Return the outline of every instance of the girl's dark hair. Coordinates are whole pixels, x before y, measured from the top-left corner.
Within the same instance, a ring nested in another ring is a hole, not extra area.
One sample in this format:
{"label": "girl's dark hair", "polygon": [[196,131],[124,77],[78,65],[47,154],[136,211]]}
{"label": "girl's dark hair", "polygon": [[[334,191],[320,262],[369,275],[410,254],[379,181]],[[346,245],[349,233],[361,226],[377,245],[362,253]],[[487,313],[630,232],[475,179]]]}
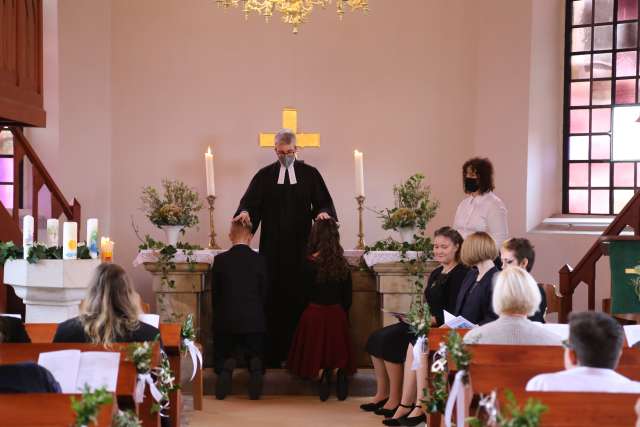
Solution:
{"label": "girl's dark hair", "polygon": [[332,219],[328,219],[315,222],[312,228],[308,245],[308,255],[318,254],[315,260],[317,268],[317,281],[319,282],[344,280],[350,273],[349,265],[344,257],[344,251],[340,244],[340,237],[338,229],[338,224]]}
{"label": "girl's dark hair", "polygon": [[438,229],[434,232],[434,238],[440,236],[447,238],[455,245],[458,245],[458,248],[455,254],[455,260],[460,263],[460,256],[462,245],[464,240],[460,233],[456,230],[448,226],[445,226]]}
{"label": "girl's dark hair", "polygon": [[487,158],[482,158],[476,157],[468,160],[464,163],[462,169],[463,189],[464,191],[464,182],[467,170],[470,169],[475,172],[478,178],[479,190],[481,194],[483,194],[494,190],[495,188],[493,176],[494,170],[491,161]]}

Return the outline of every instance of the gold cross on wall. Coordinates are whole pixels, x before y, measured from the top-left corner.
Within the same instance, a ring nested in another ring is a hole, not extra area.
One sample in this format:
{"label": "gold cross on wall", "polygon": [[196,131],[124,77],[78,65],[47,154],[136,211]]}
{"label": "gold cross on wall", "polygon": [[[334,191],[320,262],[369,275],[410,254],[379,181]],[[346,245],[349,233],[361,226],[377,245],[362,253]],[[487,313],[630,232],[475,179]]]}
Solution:
{"label": "gold cross on wall", "polygon": [[[296,135],[296,144],[298,147],[305,148],[313,147],[315,148],[320,147],[320,133],[298,133],[297,124],[297,110],[293,108],[284,108],[282,115],[282,128],[291,129]],[[259,133],[259,145],[262,147],[273,147],[275,140],[275,133]]]}

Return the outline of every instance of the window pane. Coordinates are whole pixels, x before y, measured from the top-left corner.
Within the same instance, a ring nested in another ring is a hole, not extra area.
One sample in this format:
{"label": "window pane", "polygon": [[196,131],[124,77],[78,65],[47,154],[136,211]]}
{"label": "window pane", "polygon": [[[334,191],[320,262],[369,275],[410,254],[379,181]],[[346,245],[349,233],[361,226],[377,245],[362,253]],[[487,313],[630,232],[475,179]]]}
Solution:
{"label": "window pane", "polygon": [[588,190],[569,190],[569,212],[577,214],[584,214],[588,213]]}
{"label": "window pane", "polygon": [[588,187],[588,163],[571,163],[569,166],[569,187]]}
{"label": "window pane", "polygon": [[609,190],[591,190],[591,204],[590,208],[592,214],[609,214]]}
{"label": "window pane", "polygon": [[585,28],[576,28],[572,30],[572,51],[576,52],[581,51],[586,51],[591,49],[591,30],[590,26]]}
{"label": "window pane", "polygon": [[573,25],[587,24],[591,22],[592,6],[592,0],[582,0],[578,1],[573,1]]}
{"label": "window pane", "polygon": [[575,82],[571,84],[571,106],[582,106],[589,105],[590,86],[590,82]]}
{"label": "window pane", "polygon": [[581,109],[579,110],[571,110],[570,115],[570,133],[589,133],[589,110],[585,109]]}
{"label": "window pane", "polygon": [[610,157],[610,137],[607,135],[596,135],[591,137],[591,160],[608,160]]}
{"label": "window pane", "polygon": [[628,20],[637,18],[638,10],[637,5],[637,0],[619,0],[618,5],[618,20]]}
{"label": "window pane", "polygon": [[634,190],[628,189],[622,190],[614,190],[614,214],[618,214],[624,207],[633,196],[634,194]]}
{"label": "window pane", "polygon": [[0,185],[0,201],[4,206],[7,209],[12,209],[13,207],[13,185]]}
{"label": "window pane", "polygon": [[570,136],[569,151],[569,160],[588,160],[589,148],[589,136]]}
{"label": "window pane", "polygon": [[614,187],[633,187],[635,178],[634,173],[635,167],[635,163],[614,163]]}
{"label": "window pane", "polygon": [[596,0],[595,6],[594,21],[595,23],[604,22],[609,22],[613,21],[613,0]]}
{"label": "window pane", "polygon": [[616,96],[615,100],[616,104],[630,104],[635,102],[635,90],[636,84],[634,79],[628,80],[616,80]]}
{"label": "window pane", "polygon": [[628,51],[626,52],[620,52],[616,54],[616,77],[629,76],[636,76],[636,59],[637,55],[636,51]]}
{"label": "window pane", "polygon": [[0,182],[13,182],[13,158],[0,158]]}
{"label": "window pane", "polygon": [[[605,26],[599,26],[594,28],[594,50],[610,50],[613,48],[612,25],[607,25]],[[590,41],[590,32],[584,31],[580,34],[585,43]],[[586,48],[579,50],[590,50],[590,45],[586,45],[585,44]]]}
{"label": "window pane", "polygon": [[574,55],[571,59],[571,75],[572,79],[581,79],[590,78],[591,64],[591,55]]}
{"label": "window pane", "polygon": [[11,133],[7,131],[0,131],[0,155],[13,155],[13,137]]}
{"label": "window pane", "polygon": [[611,108],[598,108],[596,109],[592,109],[592,132],[610,132]]}
{"label": "window pane", "polygon": [[614,108],[613,139],[613,152],[612,154],[613,160],[640,160],[640,144],[638,143],[640,139],[640,124],[636,121],[640,115],[640,107],[634,106],[628,107],[618,107]]}
{"label": "window pane", "polygon": [[637,48],[637,23],[625,23],[623,24],[619,24],[616,31],[617,39],[616,43],[618,49],[633,48]]}
{"label": "window pane", "polygon": [[592,163],[591,166],[591,187],[609,187],[610,181],[610,163]]}
{"label": "window pane", "polygon": [[611,104],[611,81],[607,80],[608,81],[594,81],[592,85],[592,104],[597,105],[606,105]]}
{"label": "window pane", "polygon": [[612,74],[612,53],[604,53],[602,54],[593,54],[593,77],[596,78],[610,77]]}

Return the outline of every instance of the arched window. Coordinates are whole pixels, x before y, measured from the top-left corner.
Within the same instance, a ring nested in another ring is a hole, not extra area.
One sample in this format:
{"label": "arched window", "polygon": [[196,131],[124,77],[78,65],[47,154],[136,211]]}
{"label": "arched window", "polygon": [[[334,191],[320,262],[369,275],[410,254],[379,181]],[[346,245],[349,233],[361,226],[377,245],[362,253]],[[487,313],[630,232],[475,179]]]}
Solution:
{"label": "arched window", "polygon": [[640,187],[640,115],[638,50],[639,30],[638,22],[639,0],[567,0],[565,55],[565,67],[563,209],[564,213],[575,214],[617,214]]}

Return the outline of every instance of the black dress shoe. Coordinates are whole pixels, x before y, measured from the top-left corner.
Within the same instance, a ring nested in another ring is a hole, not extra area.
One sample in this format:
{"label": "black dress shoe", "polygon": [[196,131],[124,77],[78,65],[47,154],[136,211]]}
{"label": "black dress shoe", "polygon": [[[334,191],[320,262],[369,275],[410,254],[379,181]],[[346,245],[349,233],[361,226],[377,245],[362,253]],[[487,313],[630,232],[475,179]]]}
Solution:
{"label": "black dress shoe", "polygon": [[367,412],[373,412],[381,408],[387,403],[388,399],[389,398],[386,398],[378,402],[367,403],[363,404],[360,405],[360,409]]}
{"label": "black dress shoe", "polygon": [[263,384],[263,368],[262,361],[257,357],[255,357],[250,360],[249,364],[249,368],[250,376],[248,386],[248,393],[250,400],[258,400],[262,394]]}
{"label": "black dress shoe", "polygon": [[414,427],[422,423],[426,423],[426,415],[423,413],[422,415],[415,417],[407,417],[403,419],[403,426]]}
{"label": "black dress shoe", "polygon": [[344,369],[340,368],[337,372],[336,385],[336,395],[339,401],[343,401],[347,398],[348,394],[348,378],[346,373]]}
{"label": "black dress shoe", "polygon": [[331,369],[324,369],[321,377],[319,383],[319,397],[322,402],[327,400],[330,394],[331,376],[332,372]]}
{"label": "black dress shoe", "polygon": [[405,424],[403,423],[407,416],[415,407],[416,406],[412,404],[410,405],[406,405],[400,404],[399,407],[402,407],[410,410],[404,415],[397,418],[388,418],[382,421],[383,424],[389,426],[404,426]]}
{"label": "black dress shoe", "polygon": [[398,408],[399,407],[397,407],[390,409],[386,409],[382,407],[373,412],[377,415],[382,416],[386,418],[391,418],[395,413]]}
{"label": "black dress shoe", "polygon": [[219,400],[223,400],[231,391],[232,378],[233,370],[235,369],[236,363],[235,359],[227,359],[224,364],[223,370],[218,377],[216,385],[216,398]]}

